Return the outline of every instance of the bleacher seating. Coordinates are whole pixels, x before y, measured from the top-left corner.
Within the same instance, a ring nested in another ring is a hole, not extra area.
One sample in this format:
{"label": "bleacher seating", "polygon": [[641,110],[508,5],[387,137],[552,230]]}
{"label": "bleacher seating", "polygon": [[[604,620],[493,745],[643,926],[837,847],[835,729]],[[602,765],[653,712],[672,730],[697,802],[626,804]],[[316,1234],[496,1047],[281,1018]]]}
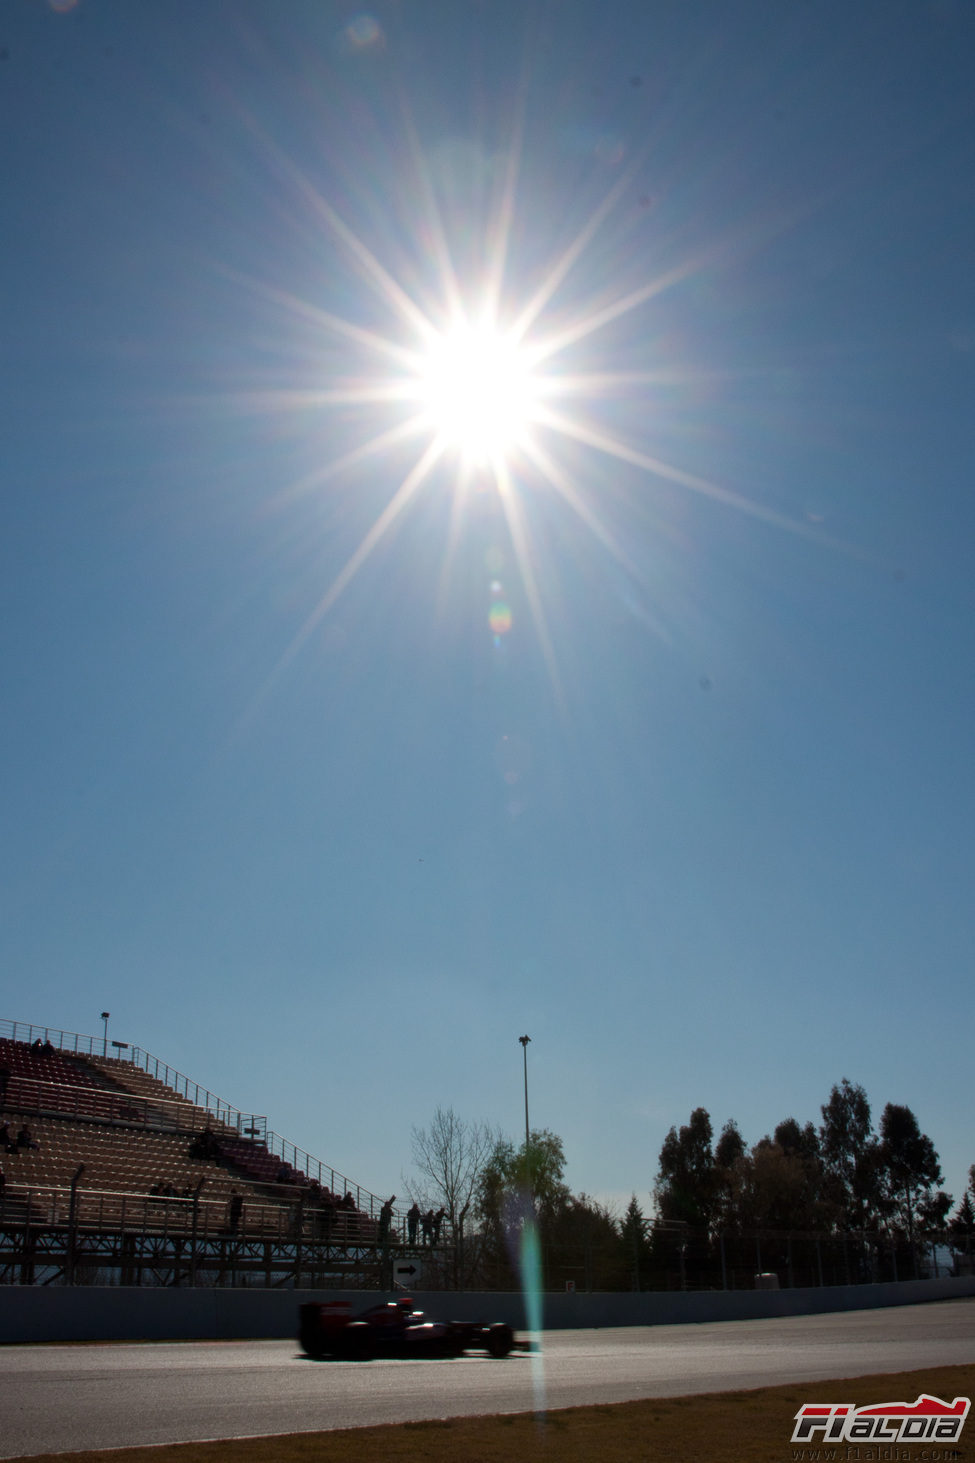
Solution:
{"label": "bleacher seating", "polygon": [[150,1104],[154,1112],[164,1112],[171,1123],[185,1132],[199,1131],[208,1120],[215,1128],[223,1127],[209,1110],[193,1103],[162,1080],[145,1071],[129,1060],[92,1054],[84,1059],[90,1069],[117,1090],[123,1091]]}
{"label": "bleacher seating", "polygon": [[13,1138],[22,1124],[28,1124],[35,1146],[0,1154],[6,1181],[0,1207],[7,1219],[26,1204],[33,1219],[52,1207],[52,1219],[63,1222],[73,1180],[77,1180],[79,1223],[95,1225],[135,1223],[144,1229],[164,1225],[171,1231],[202,1223],[208,1233],[236,1232],[241,1222],[229,1220],[231,1201],[237,1195],[248,1233],[274,1235],[302,1232],[332,1238],[339,1243],[368,1244],[375,1240],[376,1223],[353,1206],[344,1205],[299,1170],[268,1151],[254,1127],[240,1129],[126,1059],[59,1051],[41,1044],[0,1038],[0,1064],[8,1073],[2,1113]]}
{"label": "bleacher seating", "polygon": [[6,1068],[8,1074],[4,1099],[6,1106],[18,1106],[33,1110],[61,1111],[83,1117],[106,1116],[109,1110],[106,1100],[107,1084],[96,1071],[75,1057],[63,1055],[54,1048],[0,1038],[0,1067]]}

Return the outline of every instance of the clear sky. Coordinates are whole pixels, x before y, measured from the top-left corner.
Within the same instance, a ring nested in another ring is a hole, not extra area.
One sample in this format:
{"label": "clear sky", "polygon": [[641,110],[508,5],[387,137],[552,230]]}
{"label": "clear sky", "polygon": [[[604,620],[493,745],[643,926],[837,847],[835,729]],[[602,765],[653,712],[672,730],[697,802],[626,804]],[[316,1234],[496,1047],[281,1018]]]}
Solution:
{"label": "clear sky", "polygon": [[400,1191],[412,1130],[441,1104],[517,1135],[523,1123],[521,1034],[528,1033],[531,1119],[563,1137],[572,1189],[648,1204],[662,1137],[700,1104],[754,1142],[785,1116],[811,1120],[843,1075],[865,1086],[878,1121],[886,1101],[910,1104],[938,1149],[957,1203],[975,1154],[971,1114],[975,654],[975,88],[975,8],[963,0],[544,0],[379,0],[367,10],[319,0],[7,0],[0,12],[0,366],[3,841],[0,845],[0,948],[7,1017],[100,1034],[139,1043],[375,1191]]}

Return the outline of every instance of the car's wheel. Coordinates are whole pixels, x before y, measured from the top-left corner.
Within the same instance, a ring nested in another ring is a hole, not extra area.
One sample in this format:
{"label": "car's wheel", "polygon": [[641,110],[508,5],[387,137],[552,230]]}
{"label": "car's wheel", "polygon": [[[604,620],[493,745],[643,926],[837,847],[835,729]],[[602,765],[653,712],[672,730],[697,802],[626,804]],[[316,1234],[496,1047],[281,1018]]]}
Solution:
{"label": "car's wheel", "polygon": [[367,1322],[360,1321],[354,1321],[343,1327],[339,1334],[341,1338],[341,1355],[347,1359],[360,1360],[368,1358],[372,1353],[372,1346],[371,1329]]}
{"label": "car's wheel", "polygon": [[315,1324],[303,1324],[299,1336],[299,1342],[306,1355],[318,1360],[327,1354],[320,1327]]}
{"label": "car's wheel", "polygon": [[497,1359],[502,1359],[508,1356],[513,1348],[514,1338],[512,1330],[506,1323],[495,1323],[489,1327],[486,1340],[486,1346],[490,1355]]}

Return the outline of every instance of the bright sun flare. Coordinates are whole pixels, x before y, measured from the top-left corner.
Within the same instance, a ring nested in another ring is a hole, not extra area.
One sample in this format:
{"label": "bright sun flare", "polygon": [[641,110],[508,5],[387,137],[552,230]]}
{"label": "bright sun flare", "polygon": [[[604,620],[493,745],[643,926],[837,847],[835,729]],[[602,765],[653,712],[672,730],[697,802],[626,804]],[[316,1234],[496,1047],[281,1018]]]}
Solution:
{"label": "bright sun flare", "polygon": [[556,323],[545,318],[554,299],[633,179],[622,174],[567,245],[549,260],[535,286],[519,302],[504,287],[519,151],[513,146],[496,216],[488,226],[488,270],[480,300],[465,300],[430,183],[421,170],[419,180],[426,202],[419,219],[438,261],[440,308],[425,306],[333,208],[291,159],[264,139],[276,165],[393,317],[388,332],[336,315],[287,292],[262,285],[268,295],[340,342],[364,364],[360,375],[334,375],[318,389],[258,393],[248,398],[261,409],[360,408],[375,414],[359,442],[302,481],[305,491],[385,454],[418,453],[410,466],[398,469],[384,507],[305,620],[281,664],[286,663],[329,611],[447,456],[460,459],[462,470],[447,477],[456,486],[455,509],[461,513],[470,471],[497,488],[525,596],[556,688],[559,682],[555,651],[546,622],[525,484],[544,484],[631,576],[640,578],[624,544],[603,519],[595,495],[564,459],[562,444],[617,462],[794,533],[818,537],[805,525],[646,451],[600,417],[599,404],[634,396],[646,402],[656,386],[684,379],[659,364],[647,370],[571,370],[577,348],[690,275],[720,251],[689,258],[631,288],[605,291],[560,311]]}
{"label": "bright sun flare", "polygon": [[529,355],[514,337],[486,319],[475,325],[462,321],[431,340],[419,371],[420,403],[434,436],[471,462],[502,461],[520,444],[533,418],[538,396],[538,383],[532,373]]}

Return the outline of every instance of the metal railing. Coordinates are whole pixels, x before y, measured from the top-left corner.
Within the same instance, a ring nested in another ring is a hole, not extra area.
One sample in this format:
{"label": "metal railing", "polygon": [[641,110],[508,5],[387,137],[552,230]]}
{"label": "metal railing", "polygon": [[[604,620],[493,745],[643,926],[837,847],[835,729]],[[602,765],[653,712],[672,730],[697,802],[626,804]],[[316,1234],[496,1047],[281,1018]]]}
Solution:
{"label": "metal railing", "polygon": [[376,1219],[384,1201],[332,1167],[325,1164],[270,1129],[264,1139],[268,1151],[299,1172],[314,1180],[340,1197],[351,1194],[358,1209]]}
{"label": "metal railing", "polygon": [[263,1138],[266,1128],[266,1116],[244,1112],[142,1048],[130,1045],[123,1056],[120,1051],[116,1059],[129,1062],[154,1077],[187,1101],[208,1113],[218,1122],[244,1135]]}
{"label": "metal railing", "polygon": [[43,1116],[82,1118],[111,1124],[160,1129],[170,1132],[189,1130],[185,1107],[164,1098],[149,1099],[119,1091],[83,1085],[76,1086],[51,1080],[14,1074],[8,1079],[5,1107],[13,1111]]}
{"label": "metal railing", "polygon": [[143,1193],[111,1189],[77,1189],[73,1200],[71,1186],[7,1183],[0,1198],[0,1231],[29,1227],[56,1230],[70,1226],[80,1232],[194,1235],[201,1242],[230,1238],[271,1240],[280,1243],[325,1235],[335,1245],[366,1245],[376,1243],[376,1225],[365,1214],[340,1210],[328,1211],[305,1204],[268,1204],[245,1195],[235,1217],[228,1198],[210,1199],[194,1194],[172,1195]]}
{"label": "metal railing", "polygon": [[[96,1055],[109,1044],[106,1039],[92,1037],[32,1023],[18,1022],[0,1018],[0,1036],[15,1041],[23,1042],[29,1045],[38,1039],[48,1042],[62,1050],[76,1053],[80,1055]],[[107,1049],[103,1054],[107,1056]]]}

